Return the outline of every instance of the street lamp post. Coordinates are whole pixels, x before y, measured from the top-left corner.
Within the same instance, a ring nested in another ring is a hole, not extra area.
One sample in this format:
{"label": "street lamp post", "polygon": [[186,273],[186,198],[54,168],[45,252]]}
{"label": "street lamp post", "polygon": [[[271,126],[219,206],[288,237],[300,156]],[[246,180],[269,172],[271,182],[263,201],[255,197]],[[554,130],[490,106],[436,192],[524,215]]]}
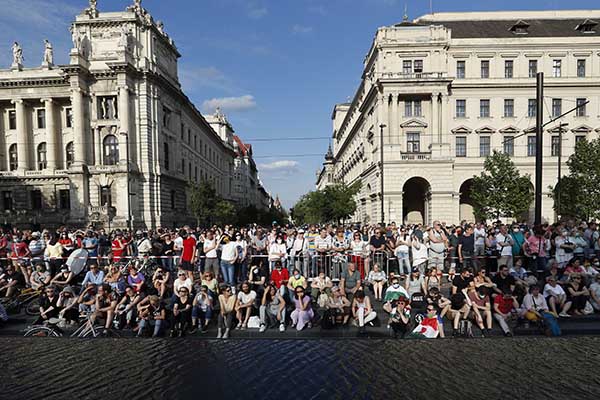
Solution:
{"label": "street lamp post", "polygon": [[380,160],[381,168],[380,172],[381,186],[381,200],[380,198],[381,204],[381,224],[385,225],[384,202],[384,151],[383,146],[384,140],[383,131],[386,126],[385,124],[380,124]]}

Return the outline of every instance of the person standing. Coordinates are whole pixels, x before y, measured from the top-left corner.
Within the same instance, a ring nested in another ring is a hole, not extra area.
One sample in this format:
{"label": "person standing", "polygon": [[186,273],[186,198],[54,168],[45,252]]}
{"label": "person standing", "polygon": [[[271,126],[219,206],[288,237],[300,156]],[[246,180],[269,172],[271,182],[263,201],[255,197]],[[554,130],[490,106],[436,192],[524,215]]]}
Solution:
{"label": "person standing", "polygon": [[185,271],[188,277],[193,280],[193,276],[194,266],[196,259],[196,239],[191,235],[189,235],[187,231],[182,229],[180,232],[180,235],[183,239],[182,244],[181,269]]}
{"label": "person standing", "polygon": [[478,264],[475,258],[475,238],[473,233],[473,229],[472,225],[467,225],[464,234],[460,237],[458,245],[458,251],[459,261],[462,267],[469,268],[473,268],[474,272],[476,273],[478,269]]}
{"label": "person standing", "polygon": [[507,268],[512,268],[513,264],[513,252],[512,248],[514,244],[513,238],[508,234],[506,225],[501,225],[498,234],[496,235],[496,239],[497,249],[499,253],[498,266],[505,265],[509,267]]}
{"label": "person standing", "polygon": [[448,241],[445,233],[441,227],[440,221],[434,221],[433,225],[433,229],[430,229],[428,233],[429,241],[429,267],[436,267],[440,270],[443,270],[444,265],[445,253]]}
{"label": "person standing", "polygon": [[[220,244],[220,239],[216,239],[214,231],[210,230],[206,232],[206,236],[204,240],[203,249],[205,256],[205,272],[209,271],[213,272],[214,276],[218,277],[220,268],[219,263],[218,257],[217,250]],[[225,279],[225,277],[222,278]]]}

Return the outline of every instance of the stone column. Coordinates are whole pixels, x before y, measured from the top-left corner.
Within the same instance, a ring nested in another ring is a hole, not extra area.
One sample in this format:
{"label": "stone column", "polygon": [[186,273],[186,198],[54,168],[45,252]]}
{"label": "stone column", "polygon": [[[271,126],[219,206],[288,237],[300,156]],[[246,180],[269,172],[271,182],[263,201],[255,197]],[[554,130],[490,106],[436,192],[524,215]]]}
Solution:
{"label": "stone column", "polygon": [[51,98],[41,100],[45,103],[46,125],[46,135],[47,157],[47,168],[54,171],[57,167],[57,146],[58,142],[54,112],[54,103]]}
{"label": "stone column", "polygon": [[99,127],[95,127],[94,130],[94,141],[95,143],[94,150],[95,165],[98,166],[102,165],[102,151],[103,151],[102,147],[101,132],[101,128]]}
{"label": "stone column", "polygon": [[446,143],[446,138],[445,138],[448,134],[448,113],[449,109],[448,102],[448,96],[442,92],[441,96],[440,111],[439,110],[440,116],[440,130],[439,135],[440,143]]}
{"label": "stone column", "polygon": [[431,93],[431,125],[430,129],[431,133],[431,143],[440,143],[439,134],[439,118],[438,101],[438,97],[437,93]]}
{"label": "stone column", "polygon": [[391,138],[390,142],[395,144],[400,143],[399,134],[399,122],[400,120],[398,102],[398,95],[393,93],[392,102],[392,114],[390,122],[391,126],[390,127],[390,134]]}
{"label": "stone column", "polygon": [[74,88],[72,92],[73,127],[74,135],[74,165],[82,165],[86,163],[86,140],[84,118],[84,110],[83,91],[79,88]]}
{"label": "stone column", "polygon": [[129,97],[129,88],[126,86],[119,86],[119,105],[118,109],[120,124],[118,139],[119,143],[119,162],[124,164],[128,162],[127,157],[127,149],[128,141],[126,136],[130,134]]}
{"label": "stone column", "polygon": [[12,101],[14,102],[16,110],[17,138],[18,171],[24,171],[29,169],[29,151],[32,144],[30,142],[27,127],[26,105],[23,99]]}

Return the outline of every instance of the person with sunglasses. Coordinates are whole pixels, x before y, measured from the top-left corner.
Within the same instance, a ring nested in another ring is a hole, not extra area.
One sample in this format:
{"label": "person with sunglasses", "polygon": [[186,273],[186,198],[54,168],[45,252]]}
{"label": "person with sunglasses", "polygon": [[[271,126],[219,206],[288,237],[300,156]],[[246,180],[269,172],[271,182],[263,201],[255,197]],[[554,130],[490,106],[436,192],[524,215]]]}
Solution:
{"label": "person with sunglasses", "polygon": [[217,339],[228,339],[233,322],[237,299],[232,293],[231,287],[223,283],[220,287],[219,303],[220,307],[218,318],[218,330]]}
{"label": "person with sunglasses", "polygon": [[294,304],[295,308],[291,315],[292,323],[292,327],[294,327],[300,332],[306,325],[310,329],[312,325],[311,321],[314,316],[314,313],[311,306],[311,300],[309,296],[305,295],[305,290],[303,286],[299,286],[295,288]]}
{"label": "person with sunglasses", "polygon": [[171,337],[182,337],[191,325],[192,321],[192,312],[193,300],[190,294],[190,290],[185,286],[179,287],[178,295],[173,305],[172,326]]}
{"label": "person with sunglasses", "polygon": [[[199,327],[202,333],[206,333],[212,316],[213,306],[213,301],[207,286],[202,285],[199,290],[193,301],[192,316],[192,331],[189,333],[195,333],[197,328]],[[199,319],[199,326],[197,324]]]}
{"label": "person with sunglasses", "polygon": [[[572,273],[569,278],[569,283],[566,287],[567,301],[571,303],[571,308],[573,315],[583,315],[587,302],[589,298],[589,291],[583,282],[582,274],[578,273]],[[564,308],[562,312],[566,312]]]}
{"label": "person with sunglasses", "polygon": [[408,298],[402,296],[395,300],[384,304],[383,309],[390,314],[388,325],[392,330],[394,338],[403,338],[407,331],[410,320],[410,309],[407,307],[408,303]]}

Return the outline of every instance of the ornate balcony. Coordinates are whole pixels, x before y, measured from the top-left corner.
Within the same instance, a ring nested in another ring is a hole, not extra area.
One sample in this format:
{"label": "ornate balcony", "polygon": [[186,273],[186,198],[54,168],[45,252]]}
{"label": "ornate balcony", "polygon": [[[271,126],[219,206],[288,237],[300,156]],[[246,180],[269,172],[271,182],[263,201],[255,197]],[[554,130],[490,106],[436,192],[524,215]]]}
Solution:
{"label": "ornate balcony", "polygon": [[406,161],[410,161],[415,160],[419,161],[424,160],[431,160],[431,152],[401,152],[401,160]]}

